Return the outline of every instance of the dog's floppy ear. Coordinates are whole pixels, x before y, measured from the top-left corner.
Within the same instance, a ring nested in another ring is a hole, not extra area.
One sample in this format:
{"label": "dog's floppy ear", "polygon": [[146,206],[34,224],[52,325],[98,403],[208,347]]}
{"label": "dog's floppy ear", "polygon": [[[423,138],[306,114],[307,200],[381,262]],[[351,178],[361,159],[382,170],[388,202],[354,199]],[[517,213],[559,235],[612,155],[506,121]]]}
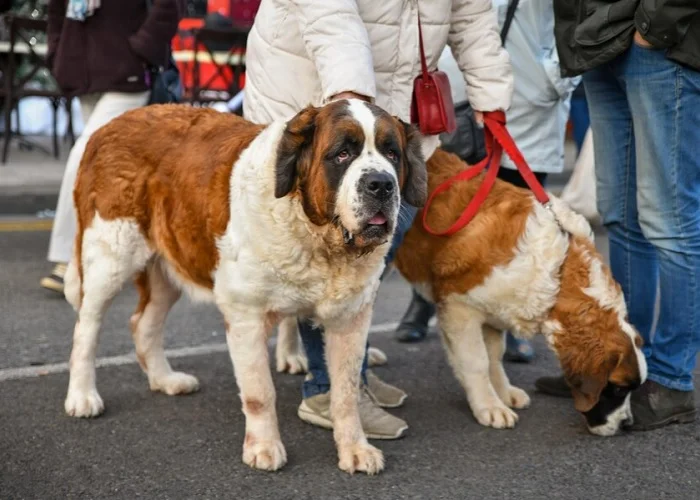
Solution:
{"label": "dog's floppy ear", "polygon": [[[403,128],[406,140],[406,146],[403,154],[404,182],[402,192],[404,198],[407,203],[415,207],[419,208],[423,207],[427,199],[427,182],[426,159],[434,150],[438,143],[434,137],[423,136],[415,126],[399,120]],[[431,151],[431,144],[435,145]]]}
{"label": "dog's floppy ear", "polygon": [[315,121],[319,109],[309,105],[293,117],[287,124],[277,149],[276,172],[275,197],[280,198],[285,196],[293,190],[298,173],[298,163],[305,149],[312,145],[315,128]]}
{"label": "dog's floppy ear", "polygon": [[616,351],[608,355],[608,359],[597,362],[594,356],[588,356],[587,362],[579,365],[579,369],[575,372],[572,369],[572,364],[562,361],[562,366],[567,382],[571,389],[575,408],[580,412],[584,413],[591,410],[599,401],[601,393],[608,383],[608,380],[613,369],[621,362],[622,358],[621,354]]}
{"label": "dog's floppy ear", "polygon": [[586,376],[581,377],[577,376],[568,380],[574,400],[574,405],[577,411],[584,413],[590,411],[598,402],[602,391],[607,384],[607,380],[597,376]]}

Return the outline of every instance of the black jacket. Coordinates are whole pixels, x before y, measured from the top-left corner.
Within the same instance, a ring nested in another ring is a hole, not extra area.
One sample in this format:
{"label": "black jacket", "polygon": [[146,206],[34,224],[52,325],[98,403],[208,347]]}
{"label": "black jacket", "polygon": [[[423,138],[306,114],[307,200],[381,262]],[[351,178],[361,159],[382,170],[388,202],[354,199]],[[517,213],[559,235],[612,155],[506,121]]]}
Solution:
{"label": "black jacket", "polygon": [[56,80],[63,91],[70,95],[77,96],[95,92],[140,92],[148,89],[144,76],[146,65],[162,65],[166,63],[169,46],[184,12],[184,0],[153,0],[152,9],[148,10],[146,0],[103,0],[94,15],[81,22],[65,18],[67,0],[50,0],[48,14],[48,48],[47,61]]}
{"label": "black jacket", "polygon": [[563,76],[569,77],[578,75],[613,59],[629,48],[636,30],[657,49],[665,51],[668,58],[674,61],[700,71],[700,0],[554,0],[556,42]]}

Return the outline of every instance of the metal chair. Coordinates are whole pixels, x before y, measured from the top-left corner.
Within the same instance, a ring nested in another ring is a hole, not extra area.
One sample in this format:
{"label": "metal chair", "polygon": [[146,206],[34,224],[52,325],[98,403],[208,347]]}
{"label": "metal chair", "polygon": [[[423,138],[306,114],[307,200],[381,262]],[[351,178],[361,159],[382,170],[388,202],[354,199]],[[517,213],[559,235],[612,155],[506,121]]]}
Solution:
{"label": "metal chair", "polygon": [[[32,32],[47,32],[47,21],[43,19],[28,18],[9,14],[5,16],[5,24],[9,29],[10,36],[7,63],[4,69],[4,84],[0,93],[4,98],[4,141],[2,157],[2,164],[6,163],[10,144],[13,137],[19,137],[20,145],[32,149],[39,149],[50,154],[43,146],[34,143],[21,136],[19,114],[19,100],[25,97],[43,97],[49,99],[53,108],[53,154],[55,158],[59,158],[58,124],[58,111],[61,106],[65,106],[68,119],[68,127],[67,134],[71,140],[71,144],[75,143],[75,138],[72,123],[71,99],[66,97],[60,89],[53,90],[49,89],[33,88],[27,85],[40,70],[44,69],[49,72],[45,56],[38,52]],[[30,69],[25,75],[19,76],[17,72],[17,54],[26,55],[30,65]],[[17,131],[12,130],[12,111],[17,110]]]}
{"label": "metal chair", "polygon": [[[193,105],[206,105],[215,102],[228,101],[242,90],[241,80],[245,70],[245,52],[248,34],[248,29],[240,28],[215,28],[203,27],[194,30],[194,59],[190,100]],[[203,79],[202,62],[210,63],[213,71]]]}

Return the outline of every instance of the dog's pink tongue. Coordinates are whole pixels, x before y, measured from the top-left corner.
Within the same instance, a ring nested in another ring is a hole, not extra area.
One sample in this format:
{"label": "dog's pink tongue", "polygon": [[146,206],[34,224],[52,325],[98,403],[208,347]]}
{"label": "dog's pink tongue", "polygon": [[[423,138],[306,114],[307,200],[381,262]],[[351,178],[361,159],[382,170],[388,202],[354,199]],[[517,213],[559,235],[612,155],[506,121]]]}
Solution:
{"label": "dog's pink tongue", "polygon": [[381,225],[385,223],[386,223],[386,218],[383,214],[379,213],[378,213],[368,221],[368,224],[373,225]]}

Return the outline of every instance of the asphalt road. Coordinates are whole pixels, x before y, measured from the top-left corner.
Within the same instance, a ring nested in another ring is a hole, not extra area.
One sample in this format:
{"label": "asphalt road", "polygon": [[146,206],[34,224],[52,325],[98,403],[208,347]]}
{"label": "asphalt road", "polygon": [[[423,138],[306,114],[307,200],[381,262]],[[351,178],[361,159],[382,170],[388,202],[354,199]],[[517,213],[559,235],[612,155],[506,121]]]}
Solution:
{"label": "asphalt road", "polygon": [[551,498],[574,499],[700,499],[700,427],[696,424],[676,426],[653,432],[604,438],[589,435],[571,402],[535,393],[533,383],[538,376],[557,372],[556,358],[537,341],[537,359],[530,365],[507,365],[512,381],[532,394],[532,408],[520,412],[520,422],[514,430],[494,430],[481,427],[472,418],[462,391],[446,363],[440,343],[434,334],[424,343],[410,347],[393,341],[385,325],[400,318],[410,294],[399,278],[394,277],[383,286],[375,312],[375,332],[370,340],[389,354],[389,365],[376,370],[384,378],[410,392],[406,405],[394,413],[409,421],[410,432],[403,440],[376,443],[384,452],[388,467],[379,477],[349,476],[338,470],[331,433],[305,424],[296,417],[301,377],[288,375],[275,376],[280,424],[290,463],[280,473],[253,471],[240,461],[244,424],[230,361],[224,349],[223,323],[213,308],[181,302],[168,320],[167,347],[180,355],[171,364],[198,376],[203,389],[194,395],[176,398],[149,392],[145,377],[129,355],[133,350],[127,324],[137,298],[129,286],[114,302],[103,328],[98,354],[110,365],[98,370],[98,387],[108,409],[102,417],[90,421],[71,419],[62,412],[68,377],[63,364],[68,360],[74,315],[65,301],[38,288],[38,280],[51,268],[45,261],[48,232],[0,232],[0,499],[134,499],[187,499],[191,498],[290,499],[531,499]]}

